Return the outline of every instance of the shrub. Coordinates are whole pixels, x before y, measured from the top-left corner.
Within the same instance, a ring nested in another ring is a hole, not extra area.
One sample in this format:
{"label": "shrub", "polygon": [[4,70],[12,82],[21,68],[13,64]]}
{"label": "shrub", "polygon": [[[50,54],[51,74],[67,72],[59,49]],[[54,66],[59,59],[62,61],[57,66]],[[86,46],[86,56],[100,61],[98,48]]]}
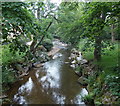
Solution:
{"label": "shrub", "polygon": [[10,50],[10,44],[6,45],[1,45],[0,48],[0,58],[1,56],[0,60],[2,64],[2,84],[5,84],[6,85],[11,83],[15,81],[16,77],[15,79],[15,71],[11,66],[12,64],[17,62],[21,60],[21,58],[22,60],[24,55],[25,57],[25,53],[18,51],[14,51],[14,52]]}
{"label": "shrub", "polygon": [[9,46],[11,45],[2,45],[1,49],[0,54],[2,57],[1,62],[2,60],[2,65],[5,66],[3,65],[8,65],[12,63],[14,63],[21,60],[23,57],[24,55],[25,57],[25,53],[18,51],[14,51],[16,52],[11,51]]}
{"label": "shrub", "polygon": [[84,96],[83,98],[82,96],[82,101],[86,103],[84,104],[89,104],[93,105],[94,103],[94,94],[93,93],[89,93],[89,94]]}

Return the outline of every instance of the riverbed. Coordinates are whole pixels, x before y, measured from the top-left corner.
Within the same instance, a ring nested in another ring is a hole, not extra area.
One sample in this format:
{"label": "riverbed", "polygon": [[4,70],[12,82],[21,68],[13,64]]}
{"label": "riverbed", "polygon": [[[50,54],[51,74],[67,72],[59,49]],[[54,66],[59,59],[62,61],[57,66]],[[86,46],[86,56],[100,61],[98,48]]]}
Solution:
{"label": "riverbed", "polygon": [[29,75],[25,76],[15,83],[13,85],[7,94],[8,94],[8,98],[12,100],[13,102],[13,104],[84,104],[84,102],[82,102],[81,97],[88,94],[87,90],[77,82],[77,81],[79,77],[75,74],[75,70],[71,67],[70,66],[68,57],[70,56],[70,48],[64,45],[64,43],[62,46],[60,41],[58,44],[58,40],[57,42],[53,42],[54,46],[55,46],[61,49],[56,53],[55,54],[53,59],[45,63],[44,64],[42,67],[36,68],[32,68],[30,71]]}

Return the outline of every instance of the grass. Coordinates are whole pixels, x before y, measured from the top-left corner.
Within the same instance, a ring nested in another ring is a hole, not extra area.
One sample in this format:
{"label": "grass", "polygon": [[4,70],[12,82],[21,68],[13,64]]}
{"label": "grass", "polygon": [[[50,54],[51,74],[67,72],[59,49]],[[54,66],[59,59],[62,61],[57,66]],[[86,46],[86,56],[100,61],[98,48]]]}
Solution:
{"label": "grass", "polygon": [[119,52],[118,47],[118,43],[113,44],[115,45],[115,48],[111,50],[107,49],[105,51],[105,55],[102,55],[102,57],[100,61],[99,62],[95,62],[94,64],[98,64],[106,74],[111,74],[112,75],[117,73],[115,72],[119,71],[115,68],[119,66],[118,63],[119,65],[118,59],[119,61],[118,56],[119,53],[118,50]]}
{"label": "grass", "polygon": [[[118,45],[120,45],[120,43],[116,42],[113,44],[114,48],[115,49],[111,49],[110,50],[111,46],[109,46],[106,48],[104,48],[104,52],[102,53],[102,57],[100,61],[96,63],[95,61],[94,64],[98,64],[102,67],[103,67],[104,70],[111,70],[111,67],[116,67],[117,66],[119,62],[118,61],[118,55],[120,52],[120,48],[119,50]],[[91,44],[89,46],[85,47],[85,43],[87,43],[87,39],[82,39],[78,45],[79,50],[82,51],[83,55],[84,58],[88,60],[93,60],[94,58],[94,51],[93,42],[91,42]]]}
{"label": "grass", "polygon": [[[84,54],[82,54],[84,58],[86,58],[88,60],[92,60],[94,57],[93,53],[94,47],[90,45],[87,46],[86,44],[88,40],[86,39],[81,39],[78,45],[78,49]],[[92,44],[93,44],[93,43],[92,42]]]}
{"label": "grass", "polygon": [[[102,57],[100,61],[98,62],[94,61],[93,64],[95,64],[99,65],[106,74],[115,74],[116,72],[116,67],[120,66],[119,65],[119,60],[120,56],[119,58],[120,51],[120,47],[119,49],[120,42],[115,42],[114,44],[110,45],[102,50],[104,50],[104,52],[102,52]],[[83,56],[84,58],[88,60],[89,60],[89,61],[94,59],[94,54],[93,56],[94,52],[94,48],[91,43],[84,51],[85,45],[85,44],[87,41],[87,39],[85,39],[81,41],[80,42],[78,47],[81,52],[82,50]],[[115,48],[111,49],[112,46]]]}

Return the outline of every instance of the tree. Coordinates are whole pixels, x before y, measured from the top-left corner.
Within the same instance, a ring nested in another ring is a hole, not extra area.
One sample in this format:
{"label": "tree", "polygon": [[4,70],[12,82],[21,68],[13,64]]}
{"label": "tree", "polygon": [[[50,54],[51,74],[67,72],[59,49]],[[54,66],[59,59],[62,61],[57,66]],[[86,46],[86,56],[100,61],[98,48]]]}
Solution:
{"label": "tree", "polygon": [[[93,2],[90,2],[86,3],[78,3],[76,8],[75,6],[74,8],[75,4],[76,3],[64,3],[61,5],[61,9],[58,14],[59,21],[60,20],[62,20],[62,24],[61,22],[58,28],[61,35],[62,33],[62,36],[73,44],[73,42],[79,42],[79,39],[82,38],[87,38],[93,40],[95,43],[94,48],[94,59],[98,61],[101,59],[102,42],[105,38],[104,33],[104,28],[107,24],[111,24],[112,23],[108,20],[112,19],[112,17],[118,17],[119,13],[115,13],[118,12],[118,4],[120,3],[113,3]],[[63,12],[60,12],[61,11]]]}

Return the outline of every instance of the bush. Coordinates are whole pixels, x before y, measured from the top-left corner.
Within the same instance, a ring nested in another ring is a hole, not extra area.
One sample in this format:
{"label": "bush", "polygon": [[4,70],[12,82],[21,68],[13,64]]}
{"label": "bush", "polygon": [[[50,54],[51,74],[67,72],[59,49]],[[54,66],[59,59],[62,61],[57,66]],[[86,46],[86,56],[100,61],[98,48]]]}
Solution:
{"label": "bush", "polygon": [[25,57],[25,53],[17,51],[11,51],[10,48],[10,44],[6,45],[1,45],[0,48],[0,58],[1,56],[0,60],[2,64],[2,84],[5,84],[6,85],[11,83],[15,81],[16,77],[15,79],[15,70],[11,67],[12,65],[13,64],[21,60],[21,58],[22,60],[24,55]]}
{"label": "bush", "polygon": [[[14,52],[10,50],[10,45],[2,45],[1,50],[0,50],[0,54],[2,56],[1,62],[2,61],[2,65],[4,66],[4,65],[8,65],[12,63],[14,63],[21,60],[23,58],[23,56],[25,56],[25,53],[22,52],[19,52],[19,51],[14,51]],[[15,52],[15,53],[14,53]]]}
{"label": "bush", "polygon": [[7,67],[3,67],[2,70],[2,84],[7,85],[14,82],[16,80],[15,75],[15,71],[11,69],[10,69]]}
{"label": "bush", "polygon": [[93,105],[94,103],[94,95],[95,94],[91,93],[87,95],[86,94],[83,98],[82,96],[82,101],[86,103],[84,104],[88,104],[89,106],[89,104]]}
{"label": "bush", "polygon": [[118,74],[118,76],[116,75],[107,75],[105,79],[105,83],[108,87],[109,89],[110,87],[110,93],[111,91],[112,95],[117,96],[120,98],[120,92],[119,94],[120,90],[120,78]]}

